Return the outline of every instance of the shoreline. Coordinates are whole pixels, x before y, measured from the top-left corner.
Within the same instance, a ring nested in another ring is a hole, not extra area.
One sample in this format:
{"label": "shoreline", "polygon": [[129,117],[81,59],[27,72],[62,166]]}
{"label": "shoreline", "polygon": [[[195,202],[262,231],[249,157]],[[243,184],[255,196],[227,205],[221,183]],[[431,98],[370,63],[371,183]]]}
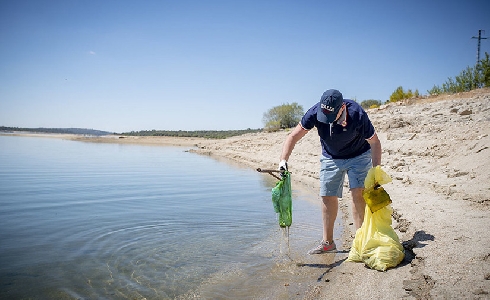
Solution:
{"label": "shoreline", "polygon": [[[333,262],[330,254],[311,257],[312,264],[317,268],[302,269],[298,266],[293,272],[297,279],[286,286],[270,287],[274,289],[288,290],[289,298],[300,299],[430,299],[434,298],[449,299],[488,299],[490,291],[490,209],[490,141],[490,89],[482,89],[473,92],[428,99],[419,103],[406,102],[389,104],[367,111],[383,144],[382,167],[394,180],[384,186],[393,201],[392,206],[394,210],[392,226],[407,249],[406,259],[397,267],[380,272],[367,268],[361,263],[344,262],[354,234],[350,219],[350,199],[345,188],[343,198],[339,203],[343,222],[342,252],[336,253]],[[288,130],[271,133],[255,133],[218,140],[179,138],[148,137],[107,139],[101,138],[66,138],[78,141],[190,147],[189,151],[204,155],[229,159],[252,168],[277,168],[278,158]],[[296,146],[288,163],[293,176],[293,189],[301,188],[317,195],[320,146],[316,132],[309,132]]]}

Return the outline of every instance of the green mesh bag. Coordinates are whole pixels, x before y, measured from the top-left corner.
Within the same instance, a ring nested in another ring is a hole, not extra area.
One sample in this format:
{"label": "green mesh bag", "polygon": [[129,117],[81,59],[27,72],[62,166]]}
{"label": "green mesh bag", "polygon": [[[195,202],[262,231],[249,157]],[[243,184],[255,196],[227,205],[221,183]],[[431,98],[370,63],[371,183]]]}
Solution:
{"label": "green mesh bag", "polygon": [[286,171],[281,175],[282,179],[278,181],[276,185],[272,190],[272,199],[274,211],[279,214],[279,223],[280,227],[287,227],[291,226],[292,220],[292,205],[291,184],[290,173]]}

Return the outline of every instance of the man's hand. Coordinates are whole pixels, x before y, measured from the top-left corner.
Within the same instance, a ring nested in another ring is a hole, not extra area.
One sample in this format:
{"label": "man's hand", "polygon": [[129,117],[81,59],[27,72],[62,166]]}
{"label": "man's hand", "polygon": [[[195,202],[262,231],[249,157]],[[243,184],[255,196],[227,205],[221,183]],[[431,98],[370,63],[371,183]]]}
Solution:
{"label": "man's hand", "polygon": [[281,172],[288,171],[287,162],[286,160],[281,160],[279,164],[279,169]]}

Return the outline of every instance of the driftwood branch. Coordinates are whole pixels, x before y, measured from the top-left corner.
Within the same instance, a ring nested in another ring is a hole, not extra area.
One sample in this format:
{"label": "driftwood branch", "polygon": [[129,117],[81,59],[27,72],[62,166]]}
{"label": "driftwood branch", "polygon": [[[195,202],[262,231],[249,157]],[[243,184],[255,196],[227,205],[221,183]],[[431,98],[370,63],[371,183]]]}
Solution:
{"label": "driftwood branch", "polygon": [[265,169],[257,168],[256,170],[259,172],[266,173],[270,174],[270,175],[279,180],[281,180],[282,179],[273,173],[281,173],[284,171],[272,169]]}

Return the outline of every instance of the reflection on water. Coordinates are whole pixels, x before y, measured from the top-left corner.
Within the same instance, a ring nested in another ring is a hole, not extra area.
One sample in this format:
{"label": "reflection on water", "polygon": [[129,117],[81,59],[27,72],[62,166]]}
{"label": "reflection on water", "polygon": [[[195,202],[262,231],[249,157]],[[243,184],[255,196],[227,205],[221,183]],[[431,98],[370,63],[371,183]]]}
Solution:
{"label": "reflection on water", "polygon": [[285,238],[279,228],[269,195],[274,181],[262,174],[246,169],[235,167],[213,159],[185,152],[183,148],[85,143],[51,139],[0,136],[0,298],[67,298],[94,299],[107,298],[156,299],[189,298],[196,295],[214,299],[240,297],[263,294],[276,284],[284,286],[284,277],[304,273],[297,263],[312,260],[303,256],[321,234],[319,209],[306,201],[294,200],[293,225],[291,229],[289,259],[284,250]]}

